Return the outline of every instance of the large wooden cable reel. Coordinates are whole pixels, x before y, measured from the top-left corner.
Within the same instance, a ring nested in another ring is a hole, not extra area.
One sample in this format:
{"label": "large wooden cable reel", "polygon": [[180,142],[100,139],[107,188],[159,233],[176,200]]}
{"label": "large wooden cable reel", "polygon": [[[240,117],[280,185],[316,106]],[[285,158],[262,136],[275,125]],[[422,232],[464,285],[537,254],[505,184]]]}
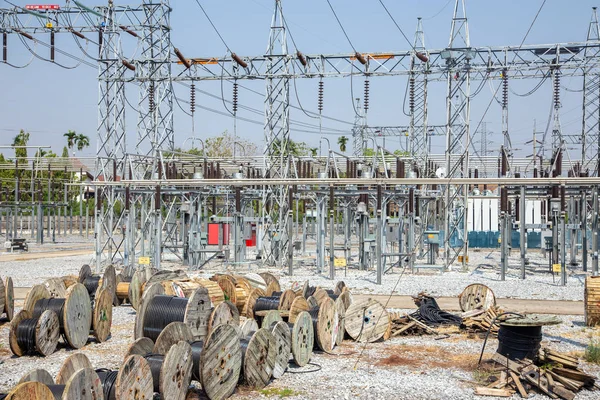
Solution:
{"label": "large wooden cable reel", "polygon": [[369,298],[359,300],[353,303],[347,308],[345,318],[345,327],[346,331],[355,341],[362,342],[374,342],[382,338],[389,327],[390,323],[389,315],[381,303],[375,300]]}
{"label": "large wooden cable reel", "polygon": [[276,349],[275,362],[273,369],[272,375],[275,379],[282,377],[288,367],[291,351],[291,336],[290,327],[284,321],[277,321],[272,323],[269,327],[276,343],[275,348]]}
{"label": "large wooden cable reel", "polygon": [[232,325],[218,325],[213,329],[205,343],[200,360],[200,376],[202,386],[208,397],[212,400],[222,400],[227,398],[233,393],[240,378],[242,367],[242,352],[240,346],[240,340],[237,332]]}
{"label": "large wooden cable reel", "polygon": [[7,277],[5,281],[4,289],[4,310],[7,320],[11,321],[14,316],[14,291],[13,282],[11,277]]}
{"label": "large wooden cable reel", "polygon": [[333,300],[328,297],[321,301],[316,319],[311,315],[313,318],[313,324],[315,331],[315,341],[318,346],[318,348],[326,352],[331,352],[336,344],[339,326],[339,319],[337,309]]}
{"label": "large wooden cable reel", "polygon": [[487,310],[491,307],[496,305],[496,301],[494,293],[488,286],[481,284],[472,284],[467,286],[459,296],[459,303],[462,311],[465,312],[477,309]]}
{"label": "large wooden cable reel", "polygon": [[240,326],[240,317],[239,312],[237,308],[232,302],[228,301],[224,301],[215,307],[211,313],[208,322],[208,330],[209,334],[216,326],[223,324],[227,324],[236,326]]}
{"label": "large wooden cable reel", "polygon": [[10,323],[9,338],[9,344],[12,352],[17,356],[23,356],[29,353],[36,352],[44,356],[48,356],[54,352],[57,346],[60,333],[59,319],[55,312],[50,310],[45,310],[37,319],[35,323],[35,330],[33,333],[33,343],[29,344],[34,348],[29,348],[23,347],[18,338],[19,332],[19,325],[25,320],[29,320],[33,319],[33,315],[28,311],[23,308]]}
{"label": "large wooden cable reel", "polygon": [[301,367],[307,365],[311,358],[314,346],[314,336],[315,334],[312,319],[309,313],[305,311],[298,314],[293,325],[291,339],[291,349],[294,362]]}
{"label": "large wooden cable reel", "polygon": [[242,348],[243,378],[247,385],[256,389],[263,389],[270,381],[275,363],[276,353],[275,339],[269,330],[262,328],[253,334],[249,340],[243,338],[241,343],[246,344]]}

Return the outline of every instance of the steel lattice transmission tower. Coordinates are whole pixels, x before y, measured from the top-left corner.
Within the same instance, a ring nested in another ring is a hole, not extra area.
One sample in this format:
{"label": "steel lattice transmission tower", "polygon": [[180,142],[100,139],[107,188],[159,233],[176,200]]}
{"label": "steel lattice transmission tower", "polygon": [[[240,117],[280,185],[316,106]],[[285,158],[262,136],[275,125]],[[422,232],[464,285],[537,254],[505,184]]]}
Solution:
{"label": "steel lattice transmission tower", "polygon": [[[447,113],[446,152],[445,157],[447,178],[460,178],[465,177],[469,167],[469,154],[470,136],[469,132],[470,114],[470,63],[473,56],[471,49],[465,4],[465,0],[456,0],[455,4],[450,37],[448,48],[442,54],[447,66],[446,76],[447,80]],[[468,246],[467,237],[466,211],[468,204],[468,187],[464,184],[446,188],[445,196],[444,243],[446,267],[450,266],[461,252],[463,256],[463,267],[465,267]]]}
{"label": "steel lattice transmission tower", "polygon": [[[266,72],[265,125],[264,134],[265,132],[264,168],[266,177],[277,179],[286,179],[291,172],[289,145],[290,140],[289,121],[289,66],[287,38],[281,0],[275,0],[275,9],[272,19],[268,47],[266,53]],[[268,236],[271,242],[270,252],[267,248],[266,260],[269,263],[278,262],[286,252],[290,244],[287,232],[288,214],[290,207],[288,196],[289,188],[283,185],[276,188],[265,189],[263,196],[263,204],[270,217],[271,226]]]}
{"label": "steel lattice transmission tower", "polygon": [[[410,132],[411,144],[410,151],[422,175],[427,165],[428,154],[427,113],[427,108],[428,58],[426,54],[424,33],[421,18],[418,19],[413,48],[413,53],[411,56],[411,71],[409,81],[410,119]],[[421,58],[417,55],[420,54]]]}
{"label": "steel lattice transmission tower", "polygon": [[[582,168],[584,172],[588,168],[591,176],[599,176],[600,138],[600,49],[597,47],[586,47],[584,56],[596,58],[598,62],[592,63],[584,68],[583,89],[583,111],[582,134]],[[594,7],[591,21],[589,27],[587,37],[587,42],[591,44],[598,44],[600,41],[600,29],[598,20],[596,7]]]}

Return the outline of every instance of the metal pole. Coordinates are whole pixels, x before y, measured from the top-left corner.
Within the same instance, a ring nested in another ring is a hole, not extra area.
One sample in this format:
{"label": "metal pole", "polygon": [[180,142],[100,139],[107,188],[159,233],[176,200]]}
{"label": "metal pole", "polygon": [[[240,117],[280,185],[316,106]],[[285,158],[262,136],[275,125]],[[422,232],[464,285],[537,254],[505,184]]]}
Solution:
{"label": "metal pole", "polygon": [[500,280],[504,282],[506,274],[507,256],[506,245],[508,240],[507,235],[506,222],[507,220],[506,213],[502,210],[500,219],[501,223],[501,251]]}
{"label": "metal pole", "polygon": [[525,264],[526,266],[526,240],[527,242],[526,233],[526,199],[525,188],[523,185],[520,189],[519,215],[520,219],[520,244],[521,266],[521,280],[526,278]]}
{"label": "metal pole", "polygon": [[581,203],[580,209],[582,214],[581,221],[580,225],[582,230],[582,263],[583,271],[587,273],[588,259],[588,235],[587,214],[588,210],[587,194],[587,189],[583,189],[581,193]]}
{"label": "metal pole", "polygon": [[376,225],[376,247],[377,271],[377,275],[376,282],[378,285],[382,284],[382,279],[384,264],[383,266],[382,253],[382,242],[383,238],[382,231],[382,227],[383,223],[382,218],[382,186],[377,184],[377,196],[376,219],[377,217]]}
{"label": "metal pole", "polygon": [[595,186],[592,195],[592,222],[591,226],[592,230],[592,276],[598,276],[598,240],[599,218],[598,211],[599,213],[599,205],[598,192],[599,188]]}
{"label": "metal pole", "polygon": [[567,282],[566,259],[566,226],[565,224],[566,216],[564,211],[561,211],[560,216],[560,228],[561,230],[560,235],[561,257],[561,278],[560,283],[562,286],[566,286]]}

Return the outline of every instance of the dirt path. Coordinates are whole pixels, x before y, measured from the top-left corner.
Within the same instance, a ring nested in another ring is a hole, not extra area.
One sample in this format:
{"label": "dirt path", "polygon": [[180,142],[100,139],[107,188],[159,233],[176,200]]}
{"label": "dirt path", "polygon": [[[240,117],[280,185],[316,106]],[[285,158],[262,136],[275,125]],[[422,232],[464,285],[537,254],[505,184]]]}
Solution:
{"label": "dirt path", "polygon": [[93,247],[88,248],[79,250],[56,250],[44,252],[37,252],[0,255],[0,262],[17,261],[23,261],[39,259],[50,258],[54,258],[74,256],[90,254],[93,252]]}
{"label": "dirt path", "polygon": [[[583,301],[565,301],[543,300],[515,299],[497,299],[497,304],[504,309],[519,312],[543,314],[566,315],[584,315],[584,305]],[[353,297],[358,298],[373,298],[385,305],[387,302],[387,308],[394,308],[409,309],[416,308],[411,296],[392,296],[388,303],[389,295],[364,295],[360,294]],[[441,308],[448,311],[461,311],[457,297],[438,297],[436,300]]]}

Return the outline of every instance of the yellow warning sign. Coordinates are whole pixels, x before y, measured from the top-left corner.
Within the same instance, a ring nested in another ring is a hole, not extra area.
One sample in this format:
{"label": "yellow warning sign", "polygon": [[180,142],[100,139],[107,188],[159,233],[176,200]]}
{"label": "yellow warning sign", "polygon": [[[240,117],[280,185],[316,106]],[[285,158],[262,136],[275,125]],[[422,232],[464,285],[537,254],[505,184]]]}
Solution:
{"label": "yellow warning sign", "polygon": [[46,24],[46,28],[51,29],[53,28],[53,24],[51,22],[47,22]]}
{"label": "yellow warning sign", "polygon": [[150,263],[150,257],[139,257],[138,262],[139,265],[149,265]]}
{"label": "yellow warning sign", "polygon": [[552,268],[554,273],[560,273],[561,271],[561,264],[553,264],[553,267]]}
{"label": "yellow warning sign", "polygon": [[335,258],[334,261],[334,266],[337,267],[345,267],[347,266],[347,262],[345,258]]}

